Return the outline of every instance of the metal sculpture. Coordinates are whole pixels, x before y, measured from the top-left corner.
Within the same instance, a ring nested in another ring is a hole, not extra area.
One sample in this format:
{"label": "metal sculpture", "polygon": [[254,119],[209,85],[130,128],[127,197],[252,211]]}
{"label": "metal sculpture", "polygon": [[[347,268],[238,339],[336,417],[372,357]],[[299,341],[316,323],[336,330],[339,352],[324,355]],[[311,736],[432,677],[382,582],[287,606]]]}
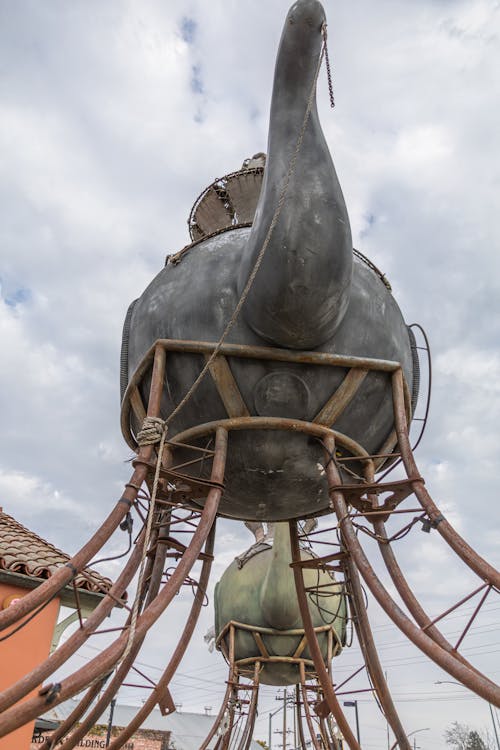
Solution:
{"label": "metal sculpture", "polygon": [[[415,463],[408,432],[418,392],[418,367],[413,336],[407,328],[386,281],[373,265],[352,250],[347,211],[317,116],[315,101],[316,80],[325,51],[326,29],[323,9],[317,0],[297,0],[286,19],[275,73],[267,163],[259,154],[238,172],[214,183],[197,200],[191,216],[192,244],[172,259],[129,311],[125,325],[122,364],[123,393],[122,426],[126,441],[137,451],[132,477],[105,522],[67,565],[0,615],[0,629],[19,627],[85,567],[118,527],[131,534],[131,513],[137,514],[143,526],[133,550],[113,588],[75,633],[29,675],[0,695],[0,735],[6,734],[56,704],[86,690],[78,705],[48,744],[70,750],[108,705],[131,668],[148,632],[186,580],[196,593],[180,643],[134,720],[110,743],[113,750],[122,746],[157,703],[164,712],[175,710],[168,686],[186,649],[205,596],[212,559],[217,514],[246,520],[287,521],[295,592],[291,601],[300,611],[300,644],[292,654],[294,673],[276,677],[264,662],[271,648],[260,629],[251,634],[261,653],[239,656],[241,639],[229,611],[219,622],[231,669],[226,699],[211,734],[223,750],[234,740],[235,707],[240,689],[250,690],[246,725],[237,750],[247,750],[251,736],[260,678],[297,681],[305,697],[310,686],[321,693],[313,708],[318,721],[328,723],[332,715],[349,748],[359,750],[359,744],[342,711],[330,671],[329,656],[310,606],[308,570],[332,586],[331,572],[345,593],[371,684],[400,748],[411,748],[391,698],[377,654],[365,608],[360,578],[400,630],[448,673],[493,704],[500,705],[500,688],[466,661],[459,648],[488,594],[500,587],[500,575],[458,535],[431,498]],[[420,522],[424,531],[435,530],[480,579],[479,586],[436,618],[428,616],[412,591],[394,555],[393,545],[413,533]],[[48,678],[97,631],[138,571],[137,594],[115,641],[88,664],[55,683]],[[438,628],[438,621],[476,595],[480,601],[457,644],[450,644]],[[384,587],[365,554],[361,541],[364,533],[375,539],[406,613]],[[330,528],[301,529],[296,520],[327,514]],[[394,461],[403,465],[407,478],[391,481],[386,475]],[[242,661],[249,657],[254,670],[250,683],[240,683]],[[303,700],[306,718],[314,733],[308,698]],[[227,607],[220,588],[219,614]],[[305,544],[314,550],[309,556],[300,551]],[[334,630],[342,642],[342,627]]]}

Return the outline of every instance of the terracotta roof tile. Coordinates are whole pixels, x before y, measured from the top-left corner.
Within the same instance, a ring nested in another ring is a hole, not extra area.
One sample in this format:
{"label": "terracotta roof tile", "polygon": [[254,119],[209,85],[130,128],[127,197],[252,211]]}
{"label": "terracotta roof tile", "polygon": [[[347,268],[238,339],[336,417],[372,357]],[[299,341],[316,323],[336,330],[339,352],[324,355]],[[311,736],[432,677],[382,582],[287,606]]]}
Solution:
{"label": "terracotta roof tile", "polygon": [[[35,578],[49,578],[59,568],[70,560],[70,556],[60,550],[33,532],[29,530],[0,508],[0,570],[23,574]],[[83,574],[79,573],[74,580],[77,588],[97,593],[104,593],[108,591],[112,584],[111,580],[90,569]]]}

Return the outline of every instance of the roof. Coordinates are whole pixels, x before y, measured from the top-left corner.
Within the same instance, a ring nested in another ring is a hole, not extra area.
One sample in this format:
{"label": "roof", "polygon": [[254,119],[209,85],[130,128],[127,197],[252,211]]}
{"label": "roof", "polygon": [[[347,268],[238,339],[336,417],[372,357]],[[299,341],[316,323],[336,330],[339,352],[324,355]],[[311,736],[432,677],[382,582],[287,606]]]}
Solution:
{"label": "roof", "polygon": [[[212,727],[216,717],[212,715],[176,711],[166,716],[162,715],[159,709],[155,708],[141,726],[141,729],[170,732],[172,739],[177,750],[197,750],[200,746]],[[113,718],[113,727],[124,727],[134,718],[140,707],[117,704],[114,709]],[[62,721],[68,716],[75,707],[77,701],[69,700],[52,709],[43,715],[43,719]],[[109,708],[96,723],[102,725],[107,725],[109,718]],[[253,740],[249,750],[261,750],[260,746]],[[213,748],[217,739],[216,735],[208,747]]]}
{"label": "roof", "polygon": [[[7,580],[26,588],[32,588],[40,583],[40,579],[48,579],[62,566],[70,560],[70,556],[28,529],[0,508],[0,579]],[[102,596],[111,588],[112,581],[95,571],[89,569],[82,573],[78,573],[74,581],[75,585],[81,593]]]}

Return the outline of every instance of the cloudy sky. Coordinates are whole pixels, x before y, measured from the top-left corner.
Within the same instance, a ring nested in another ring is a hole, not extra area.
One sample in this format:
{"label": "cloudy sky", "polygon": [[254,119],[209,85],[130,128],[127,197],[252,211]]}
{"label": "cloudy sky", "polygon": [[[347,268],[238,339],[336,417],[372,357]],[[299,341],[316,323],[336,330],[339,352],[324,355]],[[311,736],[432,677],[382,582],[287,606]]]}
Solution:
{"label": "cloudy sky", "polygon": [[[186,220],[195,197],[215,178],[240,167],[243,159],[266,147],[268,113],[274,60],[288,0],[257,3],[246,0],[107,0],[54,0],[49,3],[0,0],[0,170],[1,210],[0,297],[2,449],[0,455],[0,506],[65,551],[75,552],[108,513],[128,476],[130,456],[119,431],[118,364],[122,322],[128,305],[162,267],[165,255],[188,243]],[[433,496],[459,530],[486,558],[498,562],[498,457],[500,453],[500,204],[500,3],[496,0],[342,0],[326,3],[337,107],[329,110],[326,75],[320,77],[318,95],[321,118],[349,208],[355,246],[386,272],[407,321],[423,324],[433,350],[434,382],[430,423],[416,458]],[[430,728],[416,735],[421,749],[443,750],[442,731],[456,719],[491,729],[488,705],[459,686],[433,684],[447,675],[425,661],[370,603],[383,662],[407,731]],[[446,551],[437,536],[415,532],[398,548],[412,583],[434,616],[477,585]],[[207,654],[201,637],[212,617],[207,610],[172,690],[184,710],[216,709],[226,672],[219,654]],[[498,635],[493,627],[499,604],[492,598],[464,648],[469,658],[494,679],[500,677]],[[214,580],[251,539],[238,523],[221,523]],[[359,697],[363,748],[386,747],[385,723],[371,700]],[[142,660],[152,668],[167,658],[176,632],[168,617],[153,633]],[[336,674],[341,678],[360,664],[355,647],[339,658]],[[257,736],[267,737],[267,711],[277,708],[273,690],[267,689]],[[470,606],[446,621],[445,632],[457,638]],[[84,649],[77,666],[95,654],[96,641]],[[120,699],[141,703],[142,694],[124,691]],[[110,549],[122,550],[126,540],[117,535]],[[188,594],[179,597],[178,611],[189,606]]]}

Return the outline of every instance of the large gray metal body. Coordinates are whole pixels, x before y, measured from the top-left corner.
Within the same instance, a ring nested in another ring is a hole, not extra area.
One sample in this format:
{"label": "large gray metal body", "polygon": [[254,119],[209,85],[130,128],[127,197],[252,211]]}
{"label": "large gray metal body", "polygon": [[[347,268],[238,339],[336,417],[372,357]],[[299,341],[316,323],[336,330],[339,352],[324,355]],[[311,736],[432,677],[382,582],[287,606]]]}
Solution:
{"label": "large gray metal body", "polygon": [[[348,216],[338,179],[313,104],[283,207],[252,288],[228,339],[232,343],[299,349],[400,361],[410,389],[414,379],[412,351],[408,330],[393,296],[377,273],[353,254]],[[217,341],[231,317],[269,229],[304,120],[308,100],[312,92],[322,41],[323,8],[317,0],[299,0],[292,8],[286,20],[276,66],[270,122],[267,164],[253,228],[235,229],[203,240],[186,253],[177,265],[167,264],[139,298],[130,317],[128,340],[128,374],[132,374],[149,347],[159,338]],[[318,442],[299,434],[260,431],[231,433],[225,489],[219,512],[233,518],[272,520],[303,518],[327,511],[328,495],[321,463],[325,458]],[[336,368],[229,358],[229,364],[251,414],[313,420],[347,372]],[[334,428],[359,442],[370,453],[377,453],[393,428],[390,374],[371,371]],[[191,426],[228,416],[212,381],[207,376],[169,427],[170,435]],[[197,377],[205,361],[199,355],[169,354],[161,412],[167,418]],[[150,384],[145,379],[142,389],[145,397]]]}
{"label": "large gray metal body", "polygon": [[[243,556],[232,562],[216,585],[214,594],[215,616],[215,632],[218,639],[224,631],[225,653],[230,651],[228,626],[231,622],[245,625],[249,630],[236,626],[234,638],[234,662],[262,658],[262,650],[258,645],[252,631],[260,632],[264,646],[271,660],[262,659],[259,681],[270,685],[291,685],[300,682],[299,665],[291,660],[302,641],[303,633],[289,634],[294,630],[303,628],[296,592],[294,578],[290,565],[292,559],[290,546],[288,523],[276,524],[274,541],[258,543]],[[303,573],[305,586],[308,592],[308,602],[314,627],[331,626],[336,634],[331,655],[337,655],[345,642],[347,615],[346,599],[342,584],[336,583],[333,575],[323,570],[304,568]],[[318,641],[324,660],[328,659],[328,633],[318,632]],[[310,560],[313,556],[306,550],[301,548],[301,560]],[[299,653],[302,658],[310,660],[311,656],[308,647]],[[247,664],[246,669],[252,672],[253,664]],[[273,661],[271,657],[281,657],[281,661]],[[306,666],[308,672],[315,670]]]}

